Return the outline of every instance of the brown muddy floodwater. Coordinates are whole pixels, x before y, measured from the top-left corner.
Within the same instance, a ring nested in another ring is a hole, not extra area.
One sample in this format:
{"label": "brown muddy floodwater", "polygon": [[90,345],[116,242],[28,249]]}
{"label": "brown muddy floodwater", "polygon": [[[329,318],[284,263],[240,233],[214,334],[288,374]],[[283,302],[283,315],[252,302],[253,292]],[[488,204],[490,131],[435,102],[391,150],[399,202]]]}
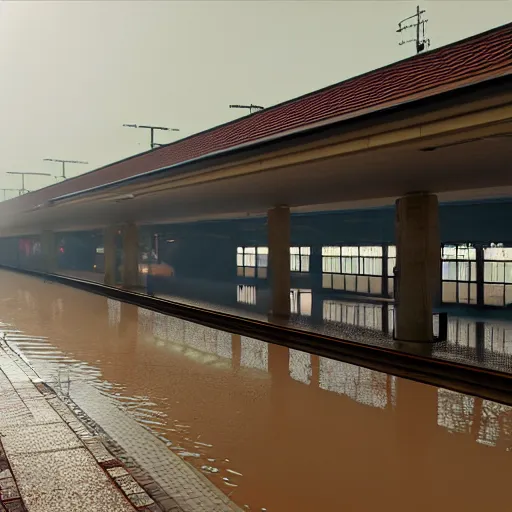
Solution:
{"label": "brown muddy floodwater", "polygon": [[248,505],[252,511],[282,512],[339,511],[476,511],[509,509],[509,478],[512,470],[512,409],[492,402],[398,378],[350,365],[196,325],[56,284],[0,270],[0,330],[11,329],[9,341],[18,346],[40,374],[55,384],[64,370],[75,387],[87,382],[114,400],[129,415],[171,443],[162,450],[172,449],[200,471],[204,465],[220,469],[208,477],[240,506]]}

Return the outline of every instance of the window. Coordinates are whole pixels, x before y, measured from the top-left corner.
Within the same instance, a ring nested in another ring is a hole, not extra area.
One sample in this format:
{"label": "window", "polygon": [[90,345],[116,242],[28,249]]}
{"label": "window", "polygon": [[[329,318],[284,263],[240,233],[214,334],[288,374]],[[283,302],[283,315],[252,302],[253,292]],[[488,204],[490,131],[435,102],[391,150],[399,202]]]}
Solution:
{"label": "window", "polygon": [[304,289],[290,289],[290,308],[292,314],[297,314],[301,316],[311,316],[312,310],[312,291]]}
{"label": "window", "polygon": [[267,268],[268,266],[268,248],[266,247],[258,247],[257,250],[257,267],[261,269],[262,268]]}
{"label": "window", "polygon": [[388,278],[388,297],[394,297],[394,270],[396,266],[396,246],[388,246],[387,272]]}
{"label": "window", "polygon": [[[269,255],[269,251],[268,247],[237,247],[237,276],[252,278],[256,277],[261,278],[266,278],[268,273]],[[311,251],[310,247],[290,247],[290,268],[292,272],[309,272],[310,268],[310,257]]]}
{"label": "window", "polygon": [[484,282],[484,303],[487,305],[504,306],[512,303],[512,247],[503,247],[503,244],[491,244],[491,246],[484,248],[484,274],[483,278]]}
{"label": "window", "polygon": [[505,324],[501,325],[485,324],[484,331],[484,338],[485,348],[490,351],[496,353],[503,353],[508,355],[512,354],[512,329]]}
{"label": "window", "polygon": [[248,285],[237,285],[237,302],[246,304],[255,305],[256,303],[256,287]]}
{"label": "window", "polygon": [[310,247],[290,247],[290,268],[292,272],[309,272],[310,264],[310,256],[311,252]]}
{"label": "window", "polygon": [[360,274],[361,273],[365,275],[378,276],[382,276],[382,247],[374,246],[376,247],[360,247],[359,249],[360,263],[362,266]]}
{"label": "window", "polygon": [[382,315],[384,310],[381,305],[376,305],[360,303],[343,302],[332,300],[325,300],[323,303],[323,319],[331,322],[342,323],[375,330],[382,330]]}
{"label": "window", "polygon": [[458,245],[443,245],[441,250],[442,266],[442,298],[443,302],[456,303],[477,304],[476,267],[476,249],[469,244],[460,244]]}
{"label": "window", "polygon": [[268,256],[268,247],[237,247],[237,275],[241,277],[254,278],[256,277],[261,278],[267,278]]}
{"label": "window", "polygon": [[324,273],[341,273],[341,263],[340,265],[341,247],[322,247],[322,268]]}
{"label": "window", "polygon": [[448,318],[448,328],[447,337],[448,343],[470,348],[476,348],[476,322],[475,322],[461,318]]}
{"label": "window", "polygon": [[381,246],[331,246],[322,248],[323,287],[354,292],[380,295],[382,292],[382,278],[383,252]]}
{"label": "window", "polygon": [[341,272],[344,274],[359,274],[359,247],[341,247]]}

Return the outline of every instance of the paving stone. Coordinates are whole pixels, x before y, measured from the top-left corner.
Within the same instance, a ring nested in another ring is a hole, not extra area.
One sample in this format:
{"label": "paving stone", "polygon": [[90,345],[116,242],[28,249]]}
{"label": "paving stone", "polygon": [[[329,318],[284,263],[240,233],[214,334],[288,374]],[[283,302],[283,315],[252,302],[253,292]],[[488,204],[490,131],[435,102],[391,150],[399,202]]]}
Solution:
{"label": "paving stone", "polygon": [[[121,461],[116,458],[112,458],[112,459],[105,461],[100,461],[99,463],[104,469],[115,468],[113,467],[118,467],[122,461]],[[111,457],[113,456],[111,455],[110,455]]]}
{"label": "paving stone", "polygon": [[178,504],[175,500],[171,498],[167,498],[167,499],[162,500],[159,502],[165,512],[179,508]]}
{"label": "paving stone", "polygon": [[9,465],[6,457],[4,453],[0,453],[0,471],[3,472],[9,469]]}
{"label": "paving stone", "polygon": [[13,401],[17,401],[19,400],[19,396],[17,392],[12,388],[8,389],[4,389],[0,388],[0,399],[2,402],[2,404],[6,404]]}
{"label": "paving stone", "polygon": [[129,475],[129,473],[122,467],[116,467],[112,468],[108,468],[107,471],[109,475],[113,478],[117,478],[123,476]]}
{"label": "paving stone", "polygon": [[12,478],[0,479],[0,498],[4,501],[15,499],[20,497],[16,484],[15,480]]}
{"label": "paving stone", "polygon": [[12,384],[26,383],[30,383],[29,377],[21,370],[16,366],[16,368],[13,367],[7,368],[2,364],[2,369],[9,380]]}
{"label": "paving stone", "polygon": [[19,401],[7,403],[2,403],[2,408],[0,416],[0,428],[9,426],[24,425],[31,423],[34,423],[34,417],[22,401],[20,399]]}
{"label": "paving stone", "polygon": [[84,504],[87,504],[86,512],[133,512],[133,508],[126,500],[98,465],[90,453],[84,447],[70,450],[31,454],[20,454],[10,457],[10,461],[19,486],[20,492],[30,512],[50,512],[80,510],[84,510]]}
{"label": "paving stone", "polygon": [[94,438],[94,439],[84,442],[89,449],[93,455],[96,460],[101,463],[112,461],[114,458],[112,454],[106,449],[102,442],[98,438]]}
{"label": "paving stone", "polygon": [[156,504],[152,504],[152,505],[147,506],[142,509],[141,512],[162,512],[161,508],[157,505]]}
{"label": "paving stone", "polygon": [[32,414],[36,423],[58,423],[62,421],[60,417],[46,401],[44,398],[40,400],[27,400],[24,402],[27,408]]}
{"label": "paving stone", "polygon": [[6,478],[12,478],[12,474],[9,469],[4,469],[0,471],[0,480]]}
{"label": "paving stone", "polygon": [[146,492],[147,492],[152,495],[159,492],[160,488],[156,483],[150,481],[146,484],[143,480],[138,482],[145,488]]}
{"label": "paving stone", "polygon": [[[102,396],[100,392],[88,384],[84,383],[71,389],[71,397],[90,418],[99,424],[113,442],[117,443],[130,457],[117,456],[131,472],[130,459],[133,458],[169,496],[171,496],[184,512],[194,512],[202,510],[209,512],[239,511],[241,509],[233,503],[216,487],[170,450],[166,449],[164,444],[132,418],[117,408]],[[194,500],[198,500],[199,506]]]}
{"label": "paving stone", "polygon": [[125,494],[128,495],[145,492],[140,485],[135,481],[131,475],[125,475],[115,478],[115,482],[119,485]]}
{"label": "paving stone", "polygon": [[22,400],[29,399],[39,399],[46,400],[43,396],[35,386],[30,383],[29,385],[25,386],[25,385],[21,388],[16,388],[16,390],[18,394]]}
{"label": "paving stone", "polygon": [[132,494],[128,496],[129,500],[137,507],[147,506],[152,504],[155,502],[144,492],[142,493]]}
{"label": "paving stone", "polygon": [[2,429],[3,436],[2,441],[4,448],[9,459],[14,454],[35,453],[45,451],[60,450],[81,447],[82,443],[80,441],[66,425],[62,424],[42,425],[33,425],[22,427],[11,427]]}
{"label": "paving stone", "polygon": [[16,500],[8,503],[4,503],[4,506],[7,512],[26,512],[26,508],[23,505],[22,501],[20,500]]}

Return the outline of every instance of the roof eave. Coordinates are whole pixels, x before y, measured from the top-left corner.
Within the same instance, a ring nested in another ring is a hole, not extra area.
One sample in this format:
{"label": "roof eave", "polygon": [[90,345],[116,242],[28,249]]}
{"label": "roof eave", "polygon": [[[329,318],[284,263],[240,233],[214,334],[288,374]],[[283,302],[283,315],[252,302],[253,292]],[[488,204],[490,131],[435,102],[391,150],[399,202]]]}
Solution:
{"label": "roof eave", "polygon": [[341,127],[350,123],[399,112],[411,109],[420,104],[431,104],[443,100],[449,96],[453,96],[465,90],[490,87],[503,81],[510,81],[512,74],[512,69],[506,68],[501,74],[472,81],[437,94],[432,94],[418,98],[406,98],[387,106],[328,119],[314,124],[305,126],[214,152],[174,164],[132,176],[94,187],[52,198],[47,202],[50,206],[65,201],[139,182],[151,181],[160,175],[168,172],[224,157],[228,157],[244,151],[261,149],[265,150],[270,144],[282,143],[296,138],[309,136],[316,133]]}

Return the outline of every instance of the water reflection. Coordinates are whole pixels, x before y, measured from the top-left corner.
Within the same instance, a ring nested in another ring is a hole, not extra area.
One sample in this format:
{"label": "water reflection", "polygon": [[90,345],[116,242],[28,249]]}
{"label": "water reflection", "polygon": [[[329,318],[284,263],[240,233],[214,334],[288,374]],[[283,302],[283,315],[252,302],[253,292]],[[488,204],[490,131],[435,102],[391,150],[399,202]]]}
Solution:
{"label": "water reflection", "polygon": [[[294,320],[299,319],[301,326],[317,329],[319,325],[327,326],[327,333],[362,342],[367,341],[367,331],[382,332],[388,335],[378,341],[383,342],[390,341],[388,336],[392,334],[394,326],[394,306],[391,300],[360,295],[356,297],[347,295],[327,296],[307,288],[291,288],[290,293],[290,311]],[[506,319],[504,309],[500,314],[504,319],[478,318],[459,316],[454,312],[448,315],[448,344],[442,348],[447,351],[446,357],[455,354],[459,357],[463,355],[470,362],[484,362],[512,369],[512,322]],[[256,279],[255,283],[222,284],[214,285],[200,282],[184,283],[185,288],[176,295],[157,294],[159,297],[211,309],[228,309],[230,313],[246,315],[267,315],[269,307],[270,293],[264,279]],[[210,302],[197,301],[198,291],[204,292],[209,289]],[[247,268],[254,270],[252,266],[256,260],[256,251],[245,256],[252,262],[241,274],[245,275]],[[110,323],[114,322],[116,304],[114,300],[109,307]],[[196,295],[192,294],[186,297],[181,294],[188,288],[195,290]],[[438,317],[434,315],[434,334],[438,335]],[[25,296],[24,302],[30,309],[30,296]],[[356,257],[345,255],[338,258],[352,259]],[[391,271],[394,264],[394,257],[390,259]],[[340,326],[344,327],[341,333],[335,330]],[[455,261],[450,261],[449,265],[460,265]],[[83,278],[92,279],[88,274]],[[245,248],[252,251],[257,248]],[[363,256],[367,259],[373,257]],[[304,273],[294,272],[299,275]],[[266,265],[262,259],[262,265]]]}
{"label": "water reflection", "polygon": [[[500,509],[508,498],[507,478],[512,465],[507,452],[512,446],[512,409],[489,401],[401,379],[367,369],[202,326],[57,285],[50,285],[22,276],[1,275],[5,285],[0,291],[0,319],[23,332],[7,332],[7,340],[24,351],[37,369],[57,381],[59,367],[72,367],[71,386],[80,386],[85,379],[157,435],[198,469],[204,466],[220,468],[218,473],[207,473],[208,477],[242,506],[247,504],[253,509],[306,511],[315,510],[426,510],[450,508],[465,510]],[[467,493],[458,492],[460,481],[464,481]],[[226,486],[224,478],[237,487]]]}
{"label": "water reflection", "polygon": [[108,323],[109,327],[117,326],[121,320],[121,303],[117,301],[111,299],[107,299],[108,315]]}
{"label": "water reflection", "polygon": [[[484,350],[492,354],[508,356],[512,354],[512,323],[504,320],[498,321],[486,321],[465,317],[450,315],[448,319],[447,334],[448,347],[471,349],[478,351]],[[333,300],[323,300],[323,321],[346,324],[377,331],[392,332],[394,324],[394,305],[385,303],[381,304]],[[434,317],[434,333],[438,334],[438,317]]]}
{"label": "water reflection", "polygon": [[312,378],[312,369],[311,354],[306,353],[293,349],[289,349],[289,369],[291,378],[295,380],[310,385]]}
{"label": "water reflection", "polygon": [[268,343],[242,336],[241,339],[241,355],[240,366],[266,371],[268,370]]}

